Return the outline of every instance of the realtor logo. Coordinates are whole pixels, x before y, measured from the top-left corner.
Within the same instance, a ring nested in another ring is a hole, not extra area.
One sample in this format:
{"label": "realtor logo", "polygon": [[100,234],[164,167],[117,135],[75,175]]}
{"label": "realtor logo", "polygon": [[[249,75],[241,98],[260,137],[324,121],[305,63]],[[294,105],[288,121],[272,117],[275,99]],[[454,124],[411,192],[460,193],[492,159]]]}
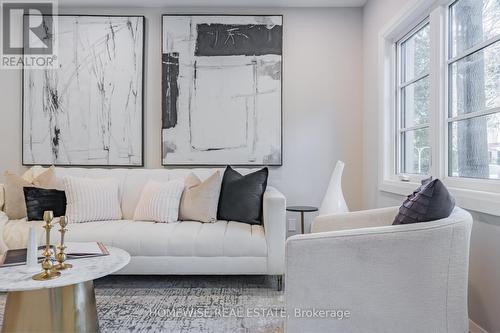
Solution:
{"label": "realtor logo", "polygon": [[1,44],[2,50],[0,67],[3,69],[10,68],[17,69],[23,66],[27,67],[44,69],[54,67],[57,56],[54,54],[57,49],[54,37],[56,35],[57,21],[55,12],[57,8],[55,1],[44,0],[39,1],[5,1],[1,2]]}

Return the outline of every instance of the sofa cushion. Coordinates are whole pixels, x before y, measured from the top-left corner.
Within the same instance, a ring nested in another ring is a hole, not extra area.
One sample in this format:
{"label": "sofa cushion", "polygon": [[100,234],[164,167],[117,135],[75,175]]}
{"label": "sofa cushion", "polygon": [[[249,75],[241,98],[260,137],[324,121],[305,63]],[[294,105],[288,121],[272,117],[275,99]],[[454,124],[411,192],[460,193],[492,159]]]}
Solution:
{"label": "sofa cushion", "polygon": [[113,178],[105,178],[97,179],[82,177],[76,177],[68,176],[64,178],[65,192],[67,201],[66,214],[69,222],[82,222],[99,221],[105,219],[121,219],[122,215],[120,205],[119,188],[119,184],[117,180]]}
{"label": "sofa cushion", "polygon": [[[163,182],[175,179],[184,179],[192,172],[202,181],[206,179],[216,171],[222,172],[224,169],[206,168],[182,169],[114,169],[90,168],[66,167],[55,167],[55,175],[59,183],[66,176],[97,178],[114,178],[118,180],[120,191],[120,199],[123,219],[132,220],[143,188],[149,180],[153,180]],[[256,170],[255,168],[249,168],[245,169],[235,169],[242,174],[247,174]]]}
{"label": "sofa cushion", "polygon": [[263,196],[267,186],[268,171],[267,167],[247,175],[243,175],[228,166],[224,173],[220,194],[217,214],[219,220],[234,220],[252,224],[262,224]]}
{"label": "sofa cushion", "polygon": [[23,218],[27,215],[24,196],[23,187],[27,187],[36,186],[46,188],[52,188],[53,180],[55,177],[54,168],[50,167],[35,178],[28,178],[31,180],[29,181],[15,174],[6,171],[4,175],[5,207],[5,212],[10,219],[19,219]]}
{"label": "sofa cushion", "polygon": [[53,189],[47,189],[35,187],[23,187],[27,213],[27,218],[29,221],[36,220],[43,220],[44,211],[53,211],[54,217],[59,217],[65,215],[66,207],[66,197],[64,191]]}
{"label": "sofa cushion", "polygon": [[263,257],[267,256],[267,245],[263,227],[258,225],[252,225],[231,221],[218,221],[214,223],[203,223],[195,221],[187,221],[171,223],[160,223],[124,220],[115,220],[113,221],[102,221],[90,223],[76,223],[68,225],[68,231],[66,235],[67,241],[99,241],[105,244],[121,248],[129,252],[131,256],[198,256],[202,257],[219,256],[236,257],[240,256]]}
{"label": "sofa cushion", "polygon": [[140,199],[135,210],[134,216],[134,220],[147,221],[151,221],[169,223],[178,221],[179,207],[181,197],[184,187],[182,180],[175,180],[164,182],[159,182],[150,180],[143,188]]}
{"label": "sofa cushion", "polygon": [[179,211],[179,220],[191,220],[203,222],[215,222],[217,219],[217,213],[221,184],[222,181],[220,172],[218,170],[203,182],[193,173],[189,174],[185,181],[185,187],[182,196]]}
{"label": "sofa cushion", "polygon": [[31,167],[22,174],[22,178],[30,183],[33,183],[35,179],[49,169],[50,168],[55,168],[52,166],[48,168],[37,165],[36,165]]}

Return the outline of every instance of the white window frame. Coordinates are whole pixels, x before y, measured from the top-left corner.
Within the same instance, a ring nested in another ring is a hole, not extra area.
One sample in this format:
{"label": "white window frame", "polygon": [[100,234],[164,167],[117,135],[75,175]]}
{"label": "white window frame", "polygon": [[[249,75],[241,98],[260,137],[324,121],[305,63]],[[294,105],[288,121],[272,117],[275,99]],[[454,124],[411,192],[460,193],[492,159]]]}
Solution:
{"label": "white window frame", "polygon": [[[427,25],[430,25],[429,17],[427,17],[414,27],[395,43],[396,60],[395,67],[395,103],[395,124],[396,132],[395,147],[396,151],[395,168],[396,174],[400,174],[402,169],[402,162],[403,156],[402,147],[402,136],[404,132],[412,131],[420,129],[429,128],[430,132],[431,122],[431,118],[429,113],[429,121],[428,123],[406,127],[402,126],[402,113],[407,110],[402,110],[402,89],[425,78],[430,78],[430,67],[429,71],[403,83],[402,83],[402,62],[401,45],[412,37],[423,28]],[[411,179],[415,181],[419,181],[423,178],[427,178],[428,174],[407,174],[407,179]],[[430,164],[432,167],[432,157]]]}
{"label": "white window frame", "polygon": [[[429,139],[432,151],[431,156],[430,175],[442,179],[456,199],[458,205],[467,209],[500,216],[500,180],[494,180],[452,177],[448,176],[448,66],[453,59],[448,59],[449,25],[449,6],[456,0],[414,0],[379,33],[379,130],[379,150],[382,154],[379,163],[379,191],[405,195],[410,194],[426,176],[412,175],[404,176],[397,173],[398,167],[398,149],[397,100],[397,90],[399,86],[396,70],[397,63],[396,54],[396,43],[416,27],[428,17],[430,28],[430,71],[429,75],[430,85],[430,127]],[[473,47],[474,49],[486,47],[482,44],[492,44],[497,37]]]}

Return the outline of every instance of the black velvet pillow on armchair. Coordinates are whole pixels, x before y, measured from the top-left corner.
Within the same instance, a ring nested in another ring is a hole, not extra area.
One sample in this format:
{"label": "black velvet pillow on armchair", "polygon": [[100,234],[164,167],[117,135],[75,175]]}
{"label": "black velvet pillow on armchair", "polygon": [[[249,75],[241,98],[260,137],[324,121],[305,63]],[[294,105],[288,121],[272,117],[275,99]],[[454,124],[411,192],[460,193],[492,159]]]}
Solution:
{"label": "black velvet pillow on armchair", "polygon": [[436,220],[448,217],[455,207],[455,201],[443,183],[438,179],[432,180],[432,177],[422,181],[422,185],[413,192],[404,202],[400,208],[398,214],[395,218],[393,225],[423,222]]}

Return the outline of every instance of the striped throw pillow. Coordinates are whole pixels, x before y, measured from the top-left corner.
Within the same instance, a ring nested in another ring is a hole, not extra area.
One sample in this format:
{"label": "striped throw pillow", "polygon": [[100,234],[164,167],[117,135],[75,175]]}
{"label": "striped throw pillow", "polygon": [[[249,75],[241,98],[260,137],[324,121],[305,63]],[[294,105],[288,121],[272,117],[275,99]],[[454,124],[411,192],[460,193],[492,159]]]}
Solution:
{"label": "striped throw pillow", "polygon": [[63,180],[67,202],[66,211],[66,215],[70,222],[86,222],[95,221],[118,220],[122,218],[119,191],[119,181],[113,178],[103,178],[97,179],[66,176]]}
{"label": "striped throw pillow", "polygon": [[144,187],[142,191],[141,196],[135,210],[134,216],[134,220],[162,222],[166,223],[176,222],[178,219],[180,200],[184,189],[184,183],[180,180],[174,180],[166,182],[159,182],[150,180]]}

